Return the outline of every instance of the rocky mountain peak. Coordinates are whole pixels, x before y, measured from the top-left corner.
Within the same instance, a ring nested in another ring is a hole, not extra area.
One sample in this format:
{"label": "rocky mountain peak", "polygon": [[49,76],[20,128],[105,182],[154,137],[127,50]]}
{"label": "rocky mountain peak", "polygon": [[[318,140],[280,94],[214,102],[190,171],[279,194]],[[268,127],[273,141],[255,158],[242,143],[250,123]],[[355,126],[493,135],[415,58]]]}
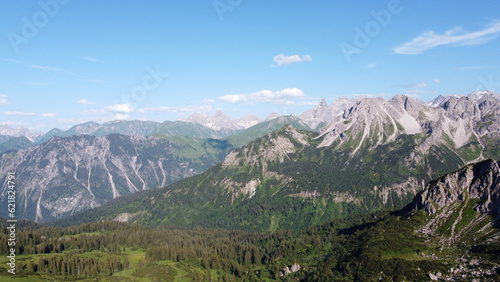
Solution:
{"label": "rocky mountain peak", "polygon": [[236,121],[236,125],[237,125],[242,128],[246,129],[251,127],[261,122],[262,122],[262,120],[259,116],[255,115],[247,115],[237,120]]}
{"label": "rocky mountain peak", "polygon": [[483,91],[479,91],[473,92],[468,95],[469,98],[474,101],[477,102],[480,100],[487,98],[493,98],[499,100],[500,100],[500,94],[487,90]]}
{"label": "rocky mountain peak", "polygon": [[397,96],[391,100],[387,101],[380,97],[376,98],[366,98],[358,101],[350,109],[345,111],[342,115],[338,116],[326,126],[320,130],[321,135],[324,136],[324,142],[319,146],[329,146],[338,139],[342,143],[349,142],[353,148],[353,155],[364,146],[373,147],[393,141],[402,133],[409,134],[421,133],[422,129],[418,120],[418,112],[423,105],[411,98],[404,96]]}
{"label": "rocky mountain peak", "polygon": [[280,115],[276,112],[272,112],[274,113],[269,114],[265,120],[266,121],[267,121],[280,117]]}
{"label": "rocky mountain peak", "polygon": [[327,107],[328,105],[325,98],[323,98],[318,106],[320,108]]}
{"label": "rocky mountain peak", "polygon": [[458,99],[461,97],[465,97],[462,95],[455,95],[451,94],[453,95],[446,95],[444,96],[440,95],[426,104],[430,107],[441,107],[443,104],[451,99]]}
{"label": "rocky mountain peak", "polygon": [[225,167],[233,167],[240,166],[242,162],[246,164],[256,165],[257,163],[261,167],[265,167],[265,162],[277,160],[281,162],[289,158],[288,154],[295,152],[304,146],[309,146],[307,134],[302,133],[297,129],[291,125],[287,124],[278,130],[270,133],[265,136],[250,143],[239,149],[236,149],[227,155],[222,165]]}
{"label": "rocky mountain peak", "polygon": [[253,115],[248,115],[241,118],[237,120],[233,120],[226,114],[222,110],[218,110],[211,116],[205,113],[194,113],[190,115],[187,119],[183,120],[190,123],[199,124],[214,130],[240,130],[248,128],[262,121],[259,116]]}
{"label": "rocky mountain peak", "polygon": [[214,113],[213,117],[216,118],[226,119],[230,119],[230,117],[223,112],[224,111],[218,110]]}
{"label": "rocky mountain peak", "polygon": [[32,132],[28,129],[20,126],[14,129],[7,125],[0,125],[0,135],[15,137],[25,137],[32,142],[33,142],[44,133],[41,132]]}
{"label": "rocky mountain peak", "polygon": [[334,120],[338,115],[342,114],[345,110],[349,108],[354,104],[354,100],[350,100],[345,97],[339,97],[330,105],[327,104],[326,99],[322,99],[319,105],[310,110],[303,112],[299,117],[313,129],[317,129],[320,125]]}
{"label": "rocky mountain peak", "polygon": [[71,128],[70,127],[70,131],[74,132],[75,135],[84,134],[90,134],[92,133],[101,127],[102,126],[98,123],[91,121],[88,122],[76,125]]}

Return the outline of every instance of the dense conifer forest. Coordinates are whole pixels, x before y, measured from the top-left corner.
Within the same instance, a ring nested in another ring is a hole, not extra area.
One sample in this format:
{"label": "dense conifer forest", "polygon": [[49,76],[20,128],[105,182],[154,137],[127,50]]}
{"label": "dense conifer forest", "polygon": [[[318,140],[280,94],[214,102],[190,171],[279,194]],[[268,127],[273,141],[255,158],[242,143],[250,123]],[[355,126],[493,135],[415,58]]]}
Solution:
{"label": "dense conifer forest", "polygon": [[[368,216],[360,216],[313,226],[303,231],[250,232],[244,231],[200,228],[172,227],[149,228],[142,225],[105,221],[63,228],[42,226],[28,221],[19,222],[17,233],[17,277],[44,280],[50,277],[69,280],[88,279],[102,279],[106,281],[131,281],[142,278],[152,281],[172,281],[184,279],[198,281],[240,281],[285,280],[293,281],[376,280],[381,279],[385,281],[426,280],[429,273],[446,272],[453,263],[453,258],[434,260],[428,258],[439,251],[439,246],[425,243],[422,237],[411,231],[427,218],[423,213],[411,218],[385,212]],[[476,246],[483,252],[486,247],[491,254],[500,249],[499,245]],[[2,220],[1,242],[6,242],[7,237],[6,220]],[[0,244],[0,252],[4,258],[9,254],[7,244]],[[300,266],[300,271],[286,273],[293,265]],[[0,275],[10,275],[5,268],[0,268]],[[448,252],[459,252],[465,250],[465,246]]]}

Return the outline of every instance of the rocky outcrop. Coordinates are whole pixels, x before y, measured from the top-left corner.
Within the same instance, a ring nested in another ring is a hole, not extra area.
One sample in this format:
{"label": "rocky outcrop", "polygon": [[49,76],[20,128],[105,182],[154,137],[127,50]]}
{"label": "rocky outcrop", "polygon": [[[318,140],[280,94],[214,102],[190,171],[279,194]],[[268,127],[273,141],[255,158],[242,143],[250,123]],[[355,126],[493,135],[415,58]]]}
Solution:
{"label": "rocky outcrop", "polygon": [[301,268],[300,264],[296,263],[294,263],[291,267],[287,266],[281,271],[280,272],[280,276],[286,276],[292,273],[299,271]]}
{"label": "rocky outcrop", "polygon": [[482,214],[491,214],[496,215],[500,214],[500,162],[492,160],[487,160],[482,162],[471,165],[442,177],[433,181],[419,194],[414,198],[410,212],[418,210],[424,210],[427,214],[432,215],[445,208],[453,205],[458,201],[462,202],[467,200],[476,199],[480,202],[473,207],[475,211]]}

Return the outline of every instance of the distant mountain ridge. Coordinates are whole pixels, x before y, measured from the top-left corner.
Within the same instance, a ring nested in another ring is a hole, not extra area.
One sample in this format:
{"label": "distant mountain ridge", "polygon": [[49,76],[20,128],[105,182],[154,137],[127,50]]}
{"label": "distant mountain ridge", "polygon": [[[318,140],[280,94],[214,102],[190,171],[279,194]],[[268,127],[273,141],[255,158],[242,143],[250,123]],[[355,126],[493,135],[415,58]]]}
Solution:
{"label": "distant mountain ridge", "polygon": [[239,131],[225,128],[218,130],[211,129],[197,124],[179,121],[166,121],[162,123],[150,121],[145,121],[133,120],[131,121],[113,121],[101,124],[92,121],[85,123],[76,125],[65,131],[54,129],[48,132],[42,137],[38,139],[38,143],[42,143],[47,141],[54,136],[65,137],[73,136],[82,134],[86,134],[96,136],[104,136],[112,134],[120,134],[130,136],[151,136],[155,135],[178,136],[189,136],[201,138],[222,138],[236,133]]}
{"label": "distant mountain ridge", "polygon": [[227,129],[232,130],[243,130],[262,122],[261,118],[255,115],[247,115],[237,120],[233,120],[223,112],[218,110],[211,116],[205,113],[194,113],[190,115],[187,119],[183,120],[190,123],[199,124],[212,129],[217,130]]}
{"label": "distant mountain ridge", "polygon": [[6,125],[0,125],[0,136],[21,137],[25,137],[31,141],[31,142],[35,142],[43,133],[38,131],[36,132],[32,132],[26,128],[20,126],[16,128],[11,128],[10,126]]}

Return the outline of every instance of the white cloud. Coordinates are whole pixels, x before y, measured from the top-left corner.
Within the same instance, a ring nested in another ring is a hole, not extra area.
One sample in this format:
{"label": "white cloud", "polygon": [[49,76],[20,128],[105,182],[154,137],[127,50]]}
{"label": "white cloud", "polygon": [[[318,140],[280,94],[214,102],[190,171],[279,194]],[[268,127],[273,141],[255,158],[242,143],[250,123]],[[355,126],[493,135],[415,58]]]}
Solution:
{"label": "white cloud", "polygon": [[122,114],[118,113],[116,114],[115,114],[111,116],[111,120],[126,120],[130,118],[129,115],[125,114]]}
{"label": "white cloud", "polygon": [[12,116],[34,116],[35,114],[36,113],[28,112],[11,111],[7,111],[3,113],[5,113],[5,115]]}
{"label": "white cloud", "polygon": [[473,32],[465,32],[462,27],[457,26],[447,31],[443,34],[437,34],[433,31],[428,31],[415,38],[411,41],[403,44],[394,48],[393,51],[398,54],[403,54],[412,55],[419,54],[429,49],[439,46],[453,44],[454,46],[483,44],[497,37],[500,32],[500,21],[494,21],[485,28],[481,30]]}
{"label": "white cloud", "polygon": [[213,110],[213,109],[212,105],[208,105],[204,104],[206,105],[191,105],[172,107],[167,106],[163,106],[148,108],[139,109],[140,112],[165,112],[176,113],[197,112],[208,112]]}
{"label": "white cloud", "polygon": [[281,53],[281,54],[274,56],[274,60],[279,68],[280,66],[284,65],[288,65],[293,63],[304,62],[308,62],[312,61],[310,55],[306,55],[300,56],[299,55],[285,56],[285,55]]}
{"label": "white cloud", "polygon": [[3,94],[1,95],[0,96],[0,106],[2,105],[6,105],[11,103],[6,99],[8,96]]}
{"label": "white cloud", "polygon": [[129,113],[134,112],[134,110],[130,103],[123,103],[121,104],[117,104],[108,106],[104,108],[104,111],[108,112],[125,113]]}
{"label": "white cloud", "polygon": [[92,105],[96,103],[88,101],[85,99],[80,99],[82,100],[78,100],[77,103],[82,104],[88,105]]}
{"label": "white cloud", "polygon": [[287,88],[280,91],[273,92],[269,90],[261,90],[261,91],[249,94],[232,94],[219,97],[218,99],[231,103],[238,104],[251,104],[256,103],[279,104],[290,104],[290,99],[297,98],[304,98],[305,96],[301,89],[295,88]]}
{"label": "white cloud", "polygon": [[[97,109],[87,109],[82,112],[83,115],[95,115],[99,116],[111,114],[110,115],[111,120],[120,120],[129,119],[129,114],[134,113],[144,113],[144,109],[134,109],[130,103],[122,103],[120,104],[116,104],[107,106],[103,108]],[[103,122],[110,119],[102,119]]]}
{"label": "white cloud", "polygon": [[53,113],[44,113],[40,116],[50,118],[57,116]]}
{"label": "white cloud", "polygon": [[437,84],[441,84],[442,83],[439,79],[435,79],[434,82],[435,83]]}

